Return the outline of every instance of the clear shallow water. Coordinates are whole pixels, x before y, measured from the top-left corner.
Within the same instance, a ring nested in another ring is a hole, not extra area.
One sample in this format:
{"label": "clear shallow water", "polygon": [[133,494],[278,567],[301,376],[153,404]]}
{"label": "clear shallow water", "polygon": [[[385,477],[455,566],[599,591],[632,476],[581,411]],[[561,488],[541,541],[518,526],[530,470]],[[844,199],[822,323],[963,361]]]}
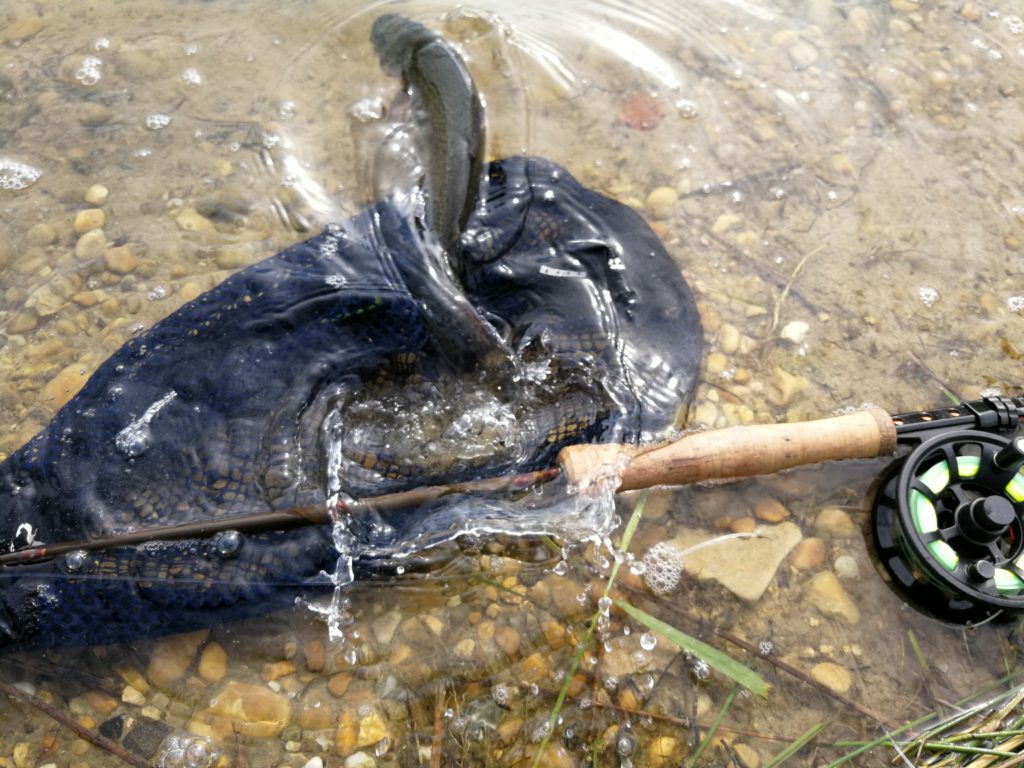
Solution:
{"label": "clear shallow water", "polygon": [[[388,5],[442,30],[464,53],[487,103],[490,156],[527,152],[558,161],[585,183],[644,212],[703,301],[711,346],[690,423],[711,425],[817,416],[871,400],[894,412],[943,402],[934,377],[969,398],[990,387],[1019,393],[1024,291],[1024,196],[1017,175],[1024,32],[1011,4],[855,5],[822,2],[806,4],[548,8],[530,4],[462,12],[431,4]],[[395,83],[380,72],[366,42],[375,7],[228,5],[34,8],[14,3],[0,32],[0,206],[3,212],[0,407],[7,423],[0,450],[13,451],[47,422],[69,390],[126,339],[238,268],[267,256],[376,199],[371,164]],[[208,734],[234,764],[301,766],[318,754],[334,765],[361,750],[383,764],[416,764],[439,732],[447,764],[515,763],[532,754],[565,670],[604,581],[598,558],[570,552],[567,565],[540,544],[483,538],[427,579],[407,573],[401,584],[369,583],[352,588],[347,642],[318,650],[325,628],[306,610],[221,629],[180,652],[182,673],[160,672],[151,659],[175,656],[170,644],[56,654],[2,661],[7,679],[23,681],[98,723],[122,711]],[[895,724],[976,690],[1016,664],[1006,628],[952,631],[907,610],[877,577],[861,532],[823,527],[819,510],[838,505],[858,527],[869,486],[883,462],[812,469],[762,481],[670,493],[650,508],[632,547],[638,558],[653,544],[752,515],[758,501],[781,501],[804,536],[822,541],[823,562],[800,569],[785,561],[762,599],[748,604],[711,582],[687,578],[672,596],[654,600],[638,575],[624,574],[630,600],[694,633],[680,607],[752,641],[770,639],[781,657],[806,670],[831,662],[851,673],[849,696]],[[661,750],[680,760],[691,733],[675,721],[692,713],[707,725],[730,688],[719,676],[704,681],[662,641],[648,653],[637,625],[613,613],[605,645],[594,643],[557,732],[566,764],[624,731],[635,737],[634,765],[659,764]],[[729,710],[730,742],[755,750],[762,762],[815,721],[835,717],[821,743],[878,733],[877,727],[765,667],[775,687],[767,704],[745,698]],[[10,706],[0,744],[6,756],[26,742],[37,764],[105,761],[35,715]],[[860,613],[857,621],[826,615],[807,601],[811,579],[851,556],[860,576],[841,583]],[[93,184],[106,186],[104,243],[75,251],[74,217]],[[262,690],[267,726],[224,726],[227,697]],[[198,663],[214,644],[225,651],[228,669],[220,679]],[[911,629],[932,666],[923,674],[908,644]],[[109,262],[105,245],[127,245],[134,259]],[[843,750],[806,750],[807,764]],[[85,696],[108,690],[117,708]],[[134,680],[143,699],[124,690]]]}

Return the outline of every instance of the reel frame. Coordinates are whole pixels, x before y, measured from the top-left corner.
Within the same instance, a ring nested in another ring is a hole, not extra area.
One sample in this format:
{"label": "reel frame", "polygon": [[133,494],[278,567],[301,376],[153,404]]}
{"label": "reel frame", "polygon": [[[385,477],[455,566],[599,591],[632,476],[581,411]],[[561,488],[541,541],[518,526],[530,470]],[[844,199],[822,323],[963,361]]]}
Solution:
{"label": "reel frame", "polygon": [[875,552],[896,587],[927,613],[959,623],[979,622],[1003,611],[1024,611],[1024,436],[1011,436],[1024,419],[1024,399],[996,396],[959,406],[894,416],[898,444],[911,448],[909,454],[889,467],[877,484],[871,504]]}

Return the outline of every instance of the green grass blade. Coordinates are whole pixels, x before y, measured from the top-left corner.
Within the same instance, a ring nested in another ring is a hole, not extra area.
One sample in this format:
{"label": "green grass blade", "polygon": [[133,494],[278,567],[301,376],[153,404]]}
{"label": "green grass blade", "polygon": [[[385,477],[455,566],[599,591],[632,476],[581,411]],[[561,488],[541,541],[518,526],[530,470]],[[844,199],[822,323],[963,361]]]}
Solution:
{"label": "green grass blade", "polygon": [[697,748],[686,763],[686,768],[693,768],[702,753],[710,743],[717,729],[731,705],[739,689],[738,685],[732,687],[715,720],[712,724]]}
{"label": "green grass blade", "polygon": [[657,634],[684,651],[694,654],[703,660],[712,668],[759,696],[767,697],[768,685],[759,674],[717,649],[690,636],[634,606],[621,600],[616,600],[615,604],[622,610]]}
{"label": "green grass blade", "polygon": [[815,737],[820,730],[824,727],[826,721],[820,721],[806,731],[790,744],[770,761],[764,768],[776,768],[781,765]]}

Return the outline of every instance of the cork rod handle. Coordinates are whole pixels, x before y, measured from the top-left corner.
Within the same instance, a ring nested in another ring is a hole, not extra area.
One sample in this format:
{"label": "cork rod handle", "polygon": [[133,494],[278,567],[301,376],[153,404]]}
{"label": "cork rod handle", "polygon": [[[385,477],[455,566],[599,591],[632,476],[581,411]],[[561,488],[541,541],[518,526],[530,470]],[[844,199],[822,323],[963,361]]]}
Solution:
{"label": "cork rod handle", "polygon": [[850,414],[807,422],[732,427],[689,434],[672,443],[649,446],[599,445],[568,446],[559,453],[558,461],[570,482],[583,485],[616,473],[620,476],[619,492],[663,485],[682,485],[701,481],[747,477],[829,460],[876,457],[891,454],[896,448],[896,430],[890,416],[878,407]]}

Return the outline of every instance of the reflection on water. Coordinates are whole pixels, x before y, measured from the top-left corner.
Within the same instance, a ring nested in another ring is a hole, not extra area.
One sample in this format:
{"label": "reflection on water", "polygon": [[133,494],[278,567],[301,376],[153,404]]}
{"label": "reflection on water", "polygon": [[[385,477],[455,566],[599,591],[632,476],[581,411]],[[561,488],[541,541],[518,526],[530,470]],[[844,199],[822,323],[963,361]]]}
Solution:
{"label": "reflection on water", "polygon": [[[643,212],[696,289],[711,347],[690,424],[709,426],[812,417],[871,400],[892,411],[941,404],[940,381],[968,399],[989,388],[1019,394],[1024,266],[1024,195],[1018,179],[1024,23],[1011,1],[854,4],[776,1],[770,7],[736,2],[556,8],[539,3],[477,3],[461,12],[432,2],[387,5],[439,29],[463,51],[487,104],[489,156],[527,153],[557,161],[586,184]],[[44,7],[14,0],[0,29],[0,266],[0,409],[6,423],[0,450],[9,454],[39,430],[103,360],[135,334],[235,271],[360,210],[375,197],[371,167],[394,87],[369,51],[370,5],[221,3],[184,6]],[[520,764],[531,761],[615,558],[598,550],[482,535],[351,588],[344,642],[330,643],[322,623],[305,608],[174,640],[4,659],[4,679],[25,684],[91,729],[101,726],[163,764],[200,764],[214,749],[233,765],[280,766],[430,764]],[[648,506],[616,594],[756,667],[773,685],[768,701],[738,695],[702,761],[760,765],[820,719],[831,721],[804,752],[808,764],[844,754],[834,741],[874,738],[881,726],[780,670],[771,660],[784,661],[895,726],[979,690],[1017,665],[1008,626],[950,629],[905,607],[878,577],[863,535],[865,498],[883,463],[861,461],[724,486],[660,493]],[[546,753],[548,763],[679,764],[726,701],[732,683],[661,639],[652,646],[644,628],[613,608],[580,659]],[[113,763],[111,757],[23,706],[3,701],[0,755],[18,765]],[[701,550],[737,567],[714,570],[695,553],[684,560],[675,590],[659,596],[645,584],[643,561],[664,567],[666,541],[680,552],[699,538],[757,525],[795,542],[775,570],[742,569],[753,561],[743,539]],[[742,599],[723,570],[764,581],[759,597]],[[193,748],[180,739],[188,732],[211,740]],[[740,651],[726,636],[748,641],[756,652]]]}

